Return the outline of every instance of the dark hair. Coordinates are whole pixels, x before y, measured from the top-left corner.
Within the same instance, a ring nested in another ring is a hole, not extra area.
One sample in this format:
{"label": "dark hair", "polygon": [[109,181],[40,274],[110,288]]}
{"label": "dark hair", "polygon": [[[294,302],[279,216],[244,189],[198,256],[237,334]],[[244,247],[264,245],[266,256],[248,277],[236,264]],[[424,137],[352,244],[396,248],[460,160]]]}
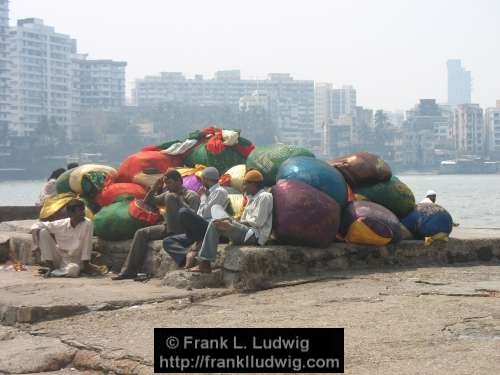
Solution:
{"label": "dark hair", "polygon": [[67,165],[67,169],[71,169],[75,168],[79,166],[79,164],[75,162],[71,162],[73,163],[68,163]]}
{"label": "dark hair", "polygon": [[66,205],[66,209],[69,211],[72,211],[77,208],[83,208],[85,207],[85,203],[81,200],[76,198],[72,198]]}
{"label": "dark hair", "polygon": [[164,177],[162,178],[176,181],[182,181],[182,177],[180,173],[175,169],[171,168],[169,168],[164,175]]}
{"label": "dark hair", "polygon": [[50,175],[47,180],[56,179],[67,170],[63,169],[65,168],[61,168],[54,170]]}

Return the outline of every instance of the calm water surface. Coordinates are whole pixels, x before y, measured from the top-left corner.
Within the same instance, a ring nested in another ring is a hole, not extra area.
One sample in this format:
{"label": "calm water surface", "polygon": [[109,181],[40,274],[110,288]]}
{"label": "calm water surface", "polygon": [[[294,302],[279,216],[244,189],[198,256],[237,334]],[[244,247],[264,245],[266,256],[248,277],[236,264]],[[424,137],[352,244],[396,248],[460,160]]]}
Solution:
{"label": "calm water surface", "polygon": [[[398,176],[414,191],[417,202],[421,200],[427,190],[431,189],[437,192],[437,202],[446,208],[460,225],[464,227],[495,228],[500,228],[500,174],[496,175],[427,175],[403,174]],[[0,182],[0,206],[11,205],[32,205],[37,199],[44,182],[40,180],[35,181],[6,181]]]}

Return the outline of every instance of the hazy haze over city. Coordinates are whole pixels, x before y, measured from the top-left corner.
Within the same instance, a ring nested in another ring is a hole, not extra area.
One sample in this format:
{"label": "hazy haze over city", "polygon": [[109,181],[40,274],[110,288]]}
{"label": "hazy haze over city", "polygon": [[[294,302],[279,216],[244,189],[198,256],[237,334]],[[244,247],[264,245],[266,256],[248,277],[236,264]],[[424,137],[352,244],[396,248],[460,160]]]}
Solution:
{"label": "hazy haze over city", "polygon": [[134,79],[164,71],[180,71],[189,76],[200,73],[210,78],[216,70],[240,69],[244,78],[264,78],[268,72],[290,72],[294,78],[330,82],[335,85],[352,84],[358,89],[358,103],[372,108],[405,109],[413,106],[418,98],[435,97],[441,102],[446,102],[446,59],[459,58],[472,73],[473,81],[472,101],[486,107],[494,105],[500,83],[500,28],[498,20],[500,2],[493,0],[437,0],[402,1],[398,0],[352,0],[348,1],[314,0],[305,1],[257,0],[250,2],[227,0],[204,1],[200,0],[167,1],[149,0],[12,0],[11,5],[11,23],[20,18],[35,17],[78,40],[78,50],[88,52],[90,57],[107,58],[127,61],[127,80],[130,88]]}

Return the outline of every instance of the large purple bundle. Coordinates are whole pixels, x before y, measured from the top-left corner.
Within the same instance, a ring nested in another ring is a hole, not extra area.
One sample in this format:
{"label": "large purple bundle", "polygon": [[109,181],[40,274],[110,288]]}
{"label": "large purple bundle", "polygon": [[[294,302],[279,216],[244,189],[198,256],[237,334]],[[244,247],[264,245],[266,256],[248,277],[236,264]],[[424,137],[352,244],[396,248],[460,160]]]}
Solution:
{"label": "large purple bundle", "polygon": [[200,179],[194,174],[183,177],[183,185],[186,189],[191,190],[195,192],[198,192],[203,186],[203,185]]}
{"label": "large purple bundle", "polygon": [[317,247],[326,247],[334,241],[339,228],[341,208],[335,200],[321,191],[305,183],[295,180],[280,180],[272,189],[274,200],[274,228],[275,234],[279,240],[289,244],[310,246]]}
{"label": "large purple bundle", "polygon": [[367,201],[355,201],[350,203],[345,209],[342,218],[340,232],[347,242],[363,245],[376,246],[384,246],[390,243],[398,243],[401,239],[401,232],[400,223],[398,219],[391,211],[384,207],[375,203]]}

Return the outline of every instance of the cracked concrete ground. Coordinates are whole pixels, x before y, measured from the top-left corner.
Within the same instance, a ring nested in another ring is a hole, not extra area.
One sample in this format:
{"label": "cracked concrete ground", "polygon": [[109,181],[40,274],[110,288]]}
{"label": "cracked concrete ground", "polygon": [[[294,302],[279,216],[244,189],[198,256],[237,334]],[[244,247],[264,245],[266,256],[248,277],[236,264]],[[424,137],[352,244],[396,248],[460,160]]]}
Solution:
{"label": "cracked concrete ground", "polygon": [[[250,294],[236,293],[220,297],[211,296],[198,300],[184,296],[163,302],[141,304],[110,311],[94,311],[64,318],[6,328],[8,333],[0,333],[0,353],[11,353],[9,360],[17,358],[15,353],[23,353],[24,357],[41,358],[31,363],[44,363],[47,352],[70,374],[86,373],[153,374],[153,328],[158,327],[345,327],[345,373],[353,374],[500,374],[500,266],[471,265],[458,267],[438,267],[398,270],[335,273],[330,280],[272,289]],[[25,363],[9,364],[2,355],[0,359],[0,373],[19,373],[53,371],[50,364],[34,368],[27,368]],[[125,281],[120,283],[124,290],[137,284],[132,281]]]}

